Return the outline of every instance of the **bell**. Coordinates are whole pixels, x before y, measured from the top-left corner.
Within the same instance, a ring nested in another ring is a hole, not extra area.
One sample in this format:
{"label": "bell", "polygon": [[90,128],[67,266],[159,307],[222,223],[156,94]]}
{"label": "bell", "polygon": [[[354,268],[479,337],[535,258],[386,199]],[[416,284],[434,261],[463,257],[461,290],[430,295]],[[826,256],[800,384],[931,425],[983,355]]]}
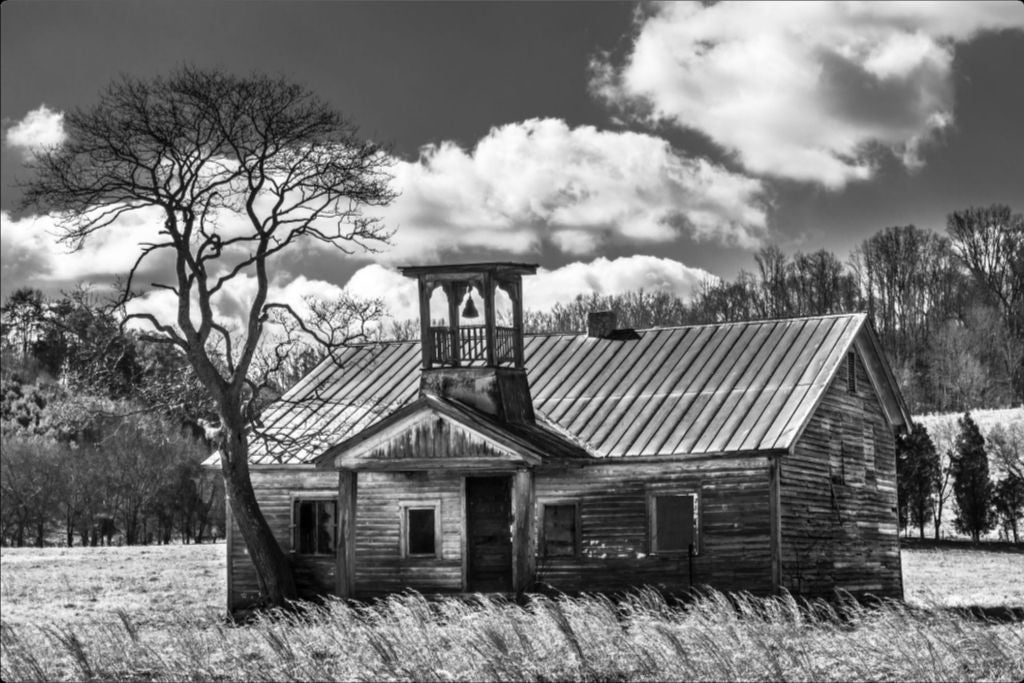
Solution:
{"label": "bell", "polygon": [[462,317],[470,319],[479,317],[479,314],[472,299],[471,295],[468,295],[466,303],[462,312]]}

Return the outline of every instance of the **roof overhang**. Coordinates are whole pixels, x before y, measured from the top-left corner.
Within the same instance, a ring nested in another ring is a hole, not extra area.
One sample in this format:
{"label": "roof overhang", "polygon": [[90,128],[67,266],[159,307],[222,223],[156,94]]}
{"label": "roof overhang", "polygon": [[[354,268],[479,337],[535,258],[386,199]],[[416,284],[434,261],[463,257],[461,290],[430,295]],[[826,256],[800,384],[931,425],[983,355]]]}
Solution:
{"label": "roof overhang", "polygon": [[854,345],[864,363],[867,373],[887,419],[894,428],[910,428],[912,421],[910,410],[906,404],[877,335],[869,319],[865,315],[865,320],[854,340]]}

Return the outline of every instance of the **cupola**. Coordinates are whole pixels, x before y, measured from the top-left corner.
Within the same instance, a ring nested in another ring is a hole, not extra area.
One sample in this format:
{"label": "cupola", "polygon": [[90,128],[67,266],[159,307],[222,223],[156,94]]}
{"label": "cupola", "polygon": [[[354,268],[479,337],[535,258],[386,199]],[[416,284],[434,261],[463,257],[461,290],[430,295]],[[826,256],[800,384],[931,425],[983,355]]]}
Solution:
{"label": "cupola", "polygon": [[[401,267],[402,274],[418,280],[422,357],[421,394],[430,394],[460,401],[508,422],[533,421],[533,410],[524,363],[522,276],[535,274],[536,264],[489,262],[485,263]],[[432,319],[431,302],[439,290],[443,297],[442,315]],[[505,298],[506,310],[499,311],[495,301]]]}

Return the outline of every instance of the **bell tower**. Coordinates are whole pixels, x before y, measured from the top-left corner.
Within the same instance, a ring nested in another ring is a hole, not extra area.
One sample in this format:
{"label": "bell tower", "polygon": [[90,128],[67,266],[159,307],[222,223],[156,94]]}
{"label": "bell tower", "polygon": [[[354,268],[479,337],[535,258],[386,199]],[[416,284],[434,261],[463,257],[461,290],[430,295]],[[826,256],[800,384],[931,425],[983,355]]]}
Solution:
{"label": "bell tower", "polygon": [[[401,267],[402,274],[418,280],[422,357],[421,394],[430,394],[460,401],[506,422],[533,422],[534,415],[524,363],[522,276],[535,274],[536,264],[489,262],[487,263]],[[438,288],[443,292],[446,303],[446,320],[431,320],[431,299]],[[499,288],[511,302],[511,311],[501,320],[495,306]]]}

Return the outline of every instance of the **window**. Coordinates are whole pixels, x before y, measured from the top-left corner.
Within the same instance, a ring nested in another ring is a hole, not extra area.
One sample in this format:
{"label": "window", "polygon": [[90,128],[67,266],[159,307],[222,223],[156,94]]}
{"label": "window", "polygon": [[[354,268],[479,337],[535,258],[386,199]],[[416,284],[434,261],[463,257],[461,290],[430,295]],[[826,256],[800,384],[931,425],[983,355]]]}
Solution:
{"label": "window", "polygon": [[439,503],[415,503],[401,504],[401,533],[402,555],[406,557],[440,557],[440,551],[439,539],[440,535],[440,524]]}
{"label": "window", "polygon": [[556,504],[544,504],[543,509],[542,547],[542,553],[544,557],[575,557],[578,553],[578,506],[573,503],[560,503]]}
{"label": "window", "polygon": [[692,545],[694,554],[698,552],[697,535],[697,496],[693,494],[660,494],[651,496],[649,500],[650,514],[651,550],[656,553],[687,552]]}
{"label": "window", "polygon": [[333,500],[295,500],[293,511],[293,551],[300,554],[319,555],[329,555],[335,553],[335,540],[337,536],[337,501]]}
{"label": "window", "polygon": [[857,390],[856,381],[856,353],[852,351],[847,353],[847,383],[848,393],[855,394]]}

